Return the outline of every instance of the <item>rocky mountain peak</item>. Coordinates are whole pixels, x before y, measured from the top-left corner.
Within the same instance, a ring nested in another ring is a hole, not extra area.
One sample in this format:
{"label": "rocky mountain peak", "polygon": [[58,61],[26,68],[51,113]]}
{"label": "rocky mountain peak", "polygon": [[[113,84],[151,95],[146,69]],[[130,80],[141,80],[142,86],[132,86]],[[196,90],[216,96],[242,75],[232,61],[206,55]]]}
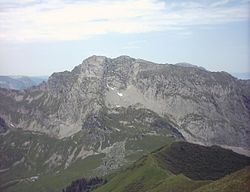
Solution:
{"label": "rocky mountain peak", "polygon": [[177,63],[174,65],[184,67],[195,68],[203,70],[207,70],[203,67],[195,65],[185,62],[179,62],[181,63]]}
{"label": "rocky mountain peak", "polygon": [[[34,88],[27,90],[26,95],[17,95],[11,99],[15,101],[15,109],[10,113],[0,109],[0,116],[9,118],[5,122],[12,122],[16,116],[22,116],[14,122],[25,129],[33,129],[34,127],[39,131],[53,134],[61,138],[70,136],[80,131],[85,125],[99,131],[102,126],[107,130],[113,129],[105,125],[103,110],[106,113],[121,113],[113,111],[121,108],[125,110],[130,107],[138,109],[149,110],[174,123],[176,128],[182,133],[186,140],[211,144],[217,144],[244,147],[250,146],[249,138],[250,120],[249,116],[250,102],[249,83],[235,79],[226,73],[216,72],[211,72],[193,67],[178,66],[169,64],[158,64],[139,59],[135,59],[128,56],[121,56],[113,59],[102,56],[98,56],[94,55],[86,59],[79,65],[74,68],[71,72],[67,71],[53,74],[45,85],[46,89],[42,89],[38,90]],[[1,105],[6,105],[3,101]]]}
{"label": "rocky mountain peak", "polygon": [[121,62],[125,63],[133,61],[137,60],[136,59],[126,55],[122,55],[120,56],[113,59],[111,59],[115,62]]}
{"label": "rocky mountain peak", "polygon": [[108,57],[102,56],[93,55],[87,58],[88,59],[83,60],[82,64],[88,64],[86,63],[96,65],[101,64],[106,60],[104,59],[108,59],[106,58]]}

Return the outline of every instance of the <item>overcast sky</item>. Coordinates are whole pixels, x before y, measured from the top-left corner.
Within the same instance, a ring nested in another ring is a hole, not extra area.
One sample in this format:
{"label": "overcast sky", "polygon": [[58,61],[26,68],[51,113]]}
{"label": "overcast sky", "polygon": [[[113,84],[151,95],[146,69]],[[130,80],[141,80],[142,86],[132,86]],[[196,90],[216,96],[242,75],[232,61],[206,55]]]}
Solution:
{"label": "overcast sky", "polygon": [[0,0],[0,75],[49,75],[57,71],[71,70],[75,66],[81,63],[83,59],[92,55],[104,55],[108,57],[116,57],[120,55],[127,55],[160,63],[171,63],[186,62],[201,66],[212,71],[226,71],[232,73],[250,72],[249,29],[249,0],[88,0]]}

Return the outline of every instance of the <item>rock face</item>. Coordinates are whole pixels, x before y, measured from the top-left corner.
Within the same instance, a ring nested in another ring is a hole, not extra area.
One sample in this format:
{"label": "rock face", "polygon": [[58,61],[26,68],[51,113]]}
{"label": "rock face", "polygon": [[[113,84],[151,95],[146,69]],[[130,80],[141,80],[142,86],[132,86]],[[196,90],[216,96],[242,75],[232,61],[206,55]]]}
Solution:
{"label": "rock face", "polygon": [[3,133],[5,133],[7,131],[8,127],[5,121],[5,120],[0,117],[0,134]]}
{"label": "rock face", "polygon": [[[210,72],[201,68],[167,64],[157,64],[139,59],[122,56],[112,59],[101,56],[93,56],[88,58],[70,72],[67,71],[53,74],[46,83],[23,91],[17,91],[0,89],[0,115],[6,123],[27,130],[42,132],[54,137],[61,138],[68,137],[80,131],[89,131],[96,137],[108,133],[122,131],[120,127],[132,131],[139,130],[144,133],[165,134],[171,134],[178,138],[184,137],[187,141],[198,142],[206,144],[214,144],[241,147],[248,149],[250,145],[250,80],[239,80],[224,72]],[[129,116],[134,113],[133,117]]]}

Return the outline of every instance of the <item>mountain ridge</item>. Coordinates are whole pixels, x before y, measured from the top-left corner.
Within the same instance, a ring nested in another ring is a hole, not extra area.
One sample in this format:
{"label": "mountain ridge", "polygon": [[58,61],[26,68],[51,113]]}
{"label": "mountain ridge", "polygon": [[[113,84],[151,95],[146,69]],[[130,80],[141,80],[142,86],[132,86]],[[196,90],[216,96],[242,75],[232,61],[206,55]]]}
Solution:
{"label": "mountain ridge", "polygon": [[[249,169],[248,165],[250,164],[250,158],[235,153],[231,151],[216,146],[206,147],[195,144],[191,144],[186,142],[173,142],[143,157],[124,170],[119,171],[109,178],[107,183],[93,191],[99,192],[108,191],[117,192],[138,191],[157,192],[167,191],[165,192],[176,191],[185,191],[189,192],[196,191],[202,191],[201,188],[209,189],[209,185],[214,186],[214,190],[216,190],[217,184],[221,189],[221,180],[224,180],[238,174],[240,177],[242,176],[235,171],[245,172],[245,169]],[[244,178],[244,183],[240,183],[239,187],[245,191],[247,190],[247,186],[245,185],[248,173]],[[230,184],[227,180],[227,185],[231,185]],[[239,181],[242,178],[238,178]]]}
{"label": "mountain ridge", "polygon": [[[44,98],[41,105],[50,110],[52,109],[53,120],[47,120],[50,122],[57,121],[61,124],[50,123],[50,128],[54,133],[51,135],[58,135],[62,138],[75,133],[81,130],[81,124],[88,115],[97,113],[104,105],[113,107],[118,106],[128,107],[130,105],[141,105],[142,108],[147,108],[163,116],[168,116],[177,124],[183,128],[178,130],[182,132],[187,140],[193,140],[194,131],[199,138],[194,140],[201,141],[204,143],[218,143],[239,146],[249,146],[249,141],[244,139],[246,137],[239,138],[235,145],[228,135],[227,140],[223,141],[223,137],[216,138],[217,134],[213,134],[214,141],[210,142],[205,133],[195,127],[201,126],[211,128],[209,119],[214,118],[214,122],[219,121],[212,128],[216,130],[222,127],[232,131],[241,125],[238,129],[243,130],[249,129],[248,122],[250,125],[249,112],[249,91],[240,89],[241,86],[248,86],[244,80],[237,80],[228,73],[209,72],[204,70],[190,67],[183,67],[171,65],[157,64],[139,59],[135,59],[127,56],[123,56],[112,59],[102,56],[91,56],[83,61],[80,65],[76,66],[71,72],[66,71],[64,72],[54,73],[49,77],[48,82],[28,91],[24,94],[16,95],[16,97],[24,97],[30,94],[42,94]],[[32,122],[25,121],[21,123],[22,127],[31,127],[27,129],[32,129],[31,122],[41,128],[37,130],[47,132],[48,129],[40,123],[33,120]],[[203,111],[206,109],[200,107],[202,103],[217,115],[215,116]],[[233,111],[238,108],[242,114],[238,114]],[[201,112],[206,113],[207,119],[201,116]],[[197,126],[191,125],[196,121],[200,121]],[[79,107],[79,103],[83,104],[85,108]],[[236,105],[232,100],[239,100]],[[134,97],[132,100],[126,97]],[[232,97],[229,101],[230,93]],[[243,98],[240,94],[244,93]],[[241,132],[235,133],[235,136]],[[30,95],[31,99],[35,99]],[[1,110],[1,114],[5,113]],[[227,111],[232,111],[231,114]],[[202,111],[197,113],[198,110]]]}

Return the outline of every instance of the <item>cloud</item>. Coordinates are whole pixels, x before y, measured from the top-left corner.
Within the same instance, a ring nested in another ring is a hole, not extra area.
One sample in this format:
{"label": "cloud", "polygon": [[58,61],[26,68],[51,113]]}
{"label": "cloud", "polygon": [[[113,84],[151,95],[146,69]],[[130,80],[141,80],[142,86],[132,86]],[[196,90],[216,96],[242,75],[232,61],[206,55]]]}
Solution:
{"label": "cloud", "polygon": [[191,26],[198,25],[214,25],[229,22],[244,20],[248,19],[248,1],[225,0],[215,1],[208,1],[211,3],[204,3],[205,1],[185,1],[182,3],[178,3],[174,0],[170,1],[150,0],[94,0],[90,1],[66,0],[24,0],[20,1],[14,0],[0,0],[0,41],[6,41],[23,42],[46,41],[74,40],[85,39],[97,35],[109,33],[140,33],[158,31],[163,31],[177,29],[184,29]]}
{"label": "cloud", "polygon": [[134,41],[131,41],[126,43],[122,48],[123,49],[137,49],[141,48],[142,44],[146,43],[146,40],[138,40]]}

